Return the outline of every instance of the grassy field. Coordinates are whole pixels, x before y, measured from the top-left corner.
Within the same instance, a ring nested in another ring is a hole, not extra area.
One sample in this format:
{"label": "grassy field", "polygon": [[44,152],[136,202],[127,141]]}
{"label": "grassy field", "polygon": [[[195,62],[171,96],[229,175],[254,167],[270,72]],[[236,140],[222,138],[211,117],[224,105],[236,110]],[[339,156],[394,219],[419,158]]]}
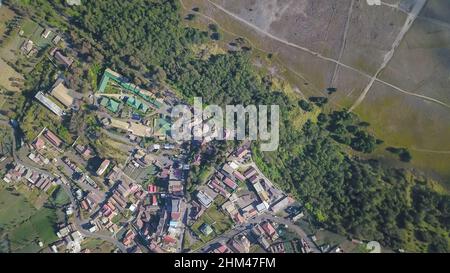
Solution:
{"label": "grassy field", "polygon": [[57,206],[62,206],[66,205],[70,203],[70,198],[60,186],[57,186],[50,195],[51,195],[53,203]]}
{"label": "grassy field", "polygon": [[58,240],[54,230],[54,224],[57,218],[54,210],[47,208],[36,209],[23,195],[12,189],[8,189],[2,186],[0,189],[0,225],[1,229],[0,234],[2,238],[6,237],[9,242],[10,252],[36,252],[41,249],[36,242],[41,241],[46,245]]}
{"label": "grassy field", "polygon": [[[409,149],[413,158],[410,165],[419,169],[438,176],[444,181],[450,179],[450,170],[448,167],[450,163],[450,153],[445,152],[450,150],[450,128],[448,125],[450,121],[449,110],[442,106],[412,96],[404,95],[382,85],[376,84],[361,105],[355,110],[362,120],[368,121],[371,125],[370,127],[377,136],[385,141],[384,147],[392,146],[397,147],[405,147]],[[376,155],[382,158],[388,159],[393,157],[382,149],[378,149]],[[409,167],[405,163],[402,167]],[[419,107],[422,111],[418,111]]]}
{"label": "grassy field", "polygon": [[0,87],[3,87],[11,91],[20,91],[21,81],[23,81],[23,76],[8,65],[5,61],[0,58]]}
{"label": "grassy field", "polygon": [[32,216],[36,211],[34,207],[27,201],[25,197],[13,191],[9,191],[3,187],[0,190],[0,226],[3,228],[8,228],[14,225],[18,224],[24,220]]}
{"label": "grassy field", "polygon": [[46,245],[51,243],[58,239],[56,235],[53,227],[53,223],[56,219],[54,212],[50,209],[45,208],[39,210],[32,216],[26,221],[16,227],[11,231],[10,235],[11,247],[13,252],[19,252],[36,243],[37,240],[42,241]]}
{"label": "grassy field", "polygon": [[2,125],[0,125],[0,154],[6,155],[11,153],[12,149],[13,141],[10,128]]}
{"label": "grassy field", "polygon": [[[205,243],[211,240],[217,236],[227,231],[232,227],[233,223],[230,217],[219,210],[220,207],[223,203],[224,199],[218,196],[214,202],[203,214],[190,228],[199,236],[201,240]],[[211,234],[207,236],[202,233],[199,229],[204,223],[209,224],[213,230]]]}
{"label": "grassy field", "polygon": [[48,199],[48,195],[47,194],[40,191],[39,189],[35,188],[30,189],[28,186],[23,183],[22,183],[15,185],[15,190],[28,200],[28,202],[37,209],[40,209]]}
{"label": "grassy field", "polygon": [[101,156],[105,158],[113,158],[117,160],[119,162],[125,162],[128,156],[127,152],[130,147],[127,145],[109,138],[105,135],[94,143],[94,145]]}
{"label": "grassy field", "polygon": [[9,21],[13,19],[16,16],[14,12],[5,6],[1,6],[0,9],[0,77],[0,110],[7,112],[11,111],[14,105],[18,95],[13,93],[20,91],[22,86],[23,76],[12,68],[5,60],[8,60],[9,57],[13,57],[14,54],[8,50],[8,45],[11,45],[13,39],[11,36],[15,37],[17,33],[13,31],[9,36],[5,36],[6,27]]}
{"label": "grassy field", "polygon": [[8,21],[9,21],[14,18],[15,14],[14,11],[13,11],[4,5],[0,7],[0,40],[4,40],[2,38],[5,33],[7,26]]}
{"label": "grassy field", "polygon": [[[293,74],[291,69],[285,65],[279,57],[276,51],[266,47],[262,41],[260,36],[253,31],[230,19],[227,16],[211,7],[207,2],[200,0],[183,0],[182,3],[184,18],[189,14],[196,14],[194,20],[185,20],[186,25],[206,31],[208,30],[208,25],[213,24],[218,26],[218,31],[222,37],[219,41],[215,41],[215,44],[219,46],[219,50],[216,46],[208,46],[209,54],[215,54],[229,50],[229,43],[244,38],[244,42],[242,45],[252,49],[251,54],[254,61],[256,71],[262,76],[269,74],[275,77],[275,85],[278,82],[285,86],[280,86],[280,90],[283,90],[289,96],[304,97],[304,94],[317,94],[318,91],[314,85],[305,85],[306,80],[302,74],[295,72]],[[195,7],[199,8],[199,12],[195,12],[191,9]]]}
{"label": "grassy field", "polygon": [[89,249],[91,252],[96,253],[110,253],[114,251],[115,247],[114,245],[108,242],[106,242],[102,240],[90,238],[86,238],[88,239],[84,240],[81,246],[84,248]]}

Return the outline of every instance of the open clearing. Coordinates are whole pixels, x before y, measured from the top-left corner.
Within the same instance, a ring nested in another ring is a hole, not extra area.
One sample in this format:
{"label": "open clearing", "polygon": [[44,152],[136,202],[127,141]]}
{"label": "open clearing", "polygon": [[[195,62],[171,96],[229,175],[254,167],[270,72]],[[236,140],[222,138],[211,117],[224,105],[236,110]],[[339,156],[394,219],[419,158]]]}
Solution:
{"label": "open clearing", "polygon": [[7,22],[12,19],[15,15],[15,14],[12,10],[5,6],[1,6],[0,9],[0,39],[2,38],[6,30],[7,26]]}
{"label": "open clearing", "polygon": [[19,85],[22,80],[23,80],[23,76],[16,71],[0,58],[0,86],[3,87],[8,90],[13,91],[20,91]]}
{"label": "open clearing", "polygon": [[369,120],[376,135],[382,135],[387,145],[399,147],[408,147],[412,153],[413,157],[412,163],[416,166],[429,171],[433,171],[446,177],[450,177],[450,169],[448,168],[450,160],[450,155],[445,153],[439,152],[450,151],[450,113],[449,109],[442,106],[437,107],[435,104],[412,96],[405,96],[386,86],[379,83],[375,83],[372,90],[361,104],[355,111],[365,120]]}
{"label": "open clearing", "polygon": [[7,189],[2,186],[0,189],[0,224],[1,230],[0,235],[3,239],[7,238],[10,247],[10,251],[15,252],[37,252],[40,248],[36,242],[41,241],[46,245],[54,242],[57,238],[53,227],[56,220],[56,214],[52,209],[44,208],[37,210],[29,203],[27,199],[13,189]]}

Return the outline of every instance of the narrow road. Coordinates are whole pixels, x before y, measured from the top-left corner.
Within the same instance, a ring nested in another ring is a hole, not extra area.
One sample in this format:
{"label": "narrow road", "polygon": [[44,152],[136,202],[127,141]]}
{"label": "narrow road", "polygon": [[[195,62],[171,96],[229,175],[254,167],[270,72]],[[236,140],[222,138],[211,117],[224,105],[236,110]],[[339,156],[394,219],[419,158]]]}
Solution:
{"label": "narrow road", "polygon": [[332,62],[339,65],[347,68],[354,71],[367,76],[370,77],[368,74],[358,69],[340,62],[340,61],[336,60],[332,58],[326,57],[319,53],[315,51],[311,50],[307,48],[278,37],[247,21],[238,16],[219,5],[209,0],[205,0],[209,3],[215,7],[233,18],[246,25],[254,29],[264,35],[272,39],[284,44],[301,50],[321,59],[327,61]]}
{"label": "narrow road", "polygon": [[450,154],[450,151],[444,151],[436,150],[426,149],[414,148],[410,148],[411,150],[421,152],[427,153],[442,154]]}
{"label": "narrow road", "polygon": [[312,253],[319,253],[321,252],[303,230],[303,229],[296,225],[288,219],[283,218],[275,216],[267,212],[251,219],[244,224],[238,225],[229,231],[215,238],[207,243],[199,249],[191,251],[194,252],[205,252],[213,245],[217,243],[224,243],[243,231],[250,230],[247,226],[260,223],[266,220],[270,220],[276,223],[288,226],[288,228],[296,233],[296,234],[307,242],[311,248]]}
{"label": "narrow road", "polygon": [[[340,62],[342,58],[343,54],[345,50],[347,39],[348,30],[350,25],[350,22],[353,11],[354,1],[356,0],[352,0],[350,4],[349,10],[348,12],[347,19],[345,27],[341,44],[340,52],[337,61]],[[334,83],[340,66],[337,64],[335,64],[335,67],[331,81],[330,87],[334,87]]]}
{"label": "narrow road", "polygon": [[450,109],[450,105],[446,103],[436,99],[426,96],[415,93],[409,92],[402,89],[396,86],[379,79],[375,79],[375,81],[382,83],[392,88],[396,91],[400,92],[404,94],[420,98],[428,101],[433,102],[440,105]]}
{"label": "narrow road", "polygon": [[[438,25],[442,27],[449,28],[450,30],[450,24],[444,21],[438,19],[432,18],[425,16],[420,16],[419,14],[418,18],[421,19],[428,21],[433,24]],[[390,4],[383,2],[382,1],[382,5],[389,7],[390,7],[406,14],[410,14],[408,13],[410,12],[402,8],[397,4]]]}
{"label": "narrow road", "polygon": [[116,239],[110,236],[102,234],[90,232],[82,228],[82,226],[81,226],[85,221],[81,219],[80,212],[70,189],[69,186],[62,184],[61,186],[69,197],[73,207],[76,211],[75,219],[74,224],[76,228],[83,236],[91,238],[95,238],[103,240],[109,242],[113,244],[120,249],[123,253],[127,253],[127,248],[121,243]]}
{"label": "narrow road", "polygon": [[390,51],[385,54],[384,59],[378,70],[376,72],[371,78],[368,84],[360,96],[351,107],[349,110],[349,112],[353,111],[356,107],[358,107],[365,98],[369,91],[380,74],[385,68],[391,60],[396,50],[408,32],[421,11],[427,2],[427,0],[417,0],[410,14],[409,13],[404,25],[395,39]]}
{"label": "narrow road", "polygon": [[16,152],[16,141],[15,130],[13,126],[8,122],[7,125],[9,125],[11,129],[11,132],[13,144],[12,154],[13,158],[16,163],[24,166],[32,170],[48,176],[51,177],[55,176],[51,173],[45,170],[34,166],[29,164],[30,163],[25,162],[21,159],[19,157]]}

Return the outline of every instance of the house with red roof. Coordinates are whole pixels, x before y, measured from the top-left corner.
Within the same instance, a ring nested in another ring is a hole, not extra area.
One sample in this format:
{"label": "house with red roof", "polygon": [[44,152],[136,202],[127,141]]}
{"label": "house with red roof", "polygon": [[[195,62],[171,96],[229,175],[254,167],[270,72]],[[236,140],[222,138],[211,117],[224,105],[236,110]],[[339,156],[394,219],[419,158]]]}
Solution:
{"label": "house with red roof", "polygon": [[34,148],[39,151],[40,150],[44,148],[45,148],[45,141],[39,137],[38,137],[33,144]]}
{"label": "house with red roof", "polygon": [[236,178],[243,182],[246,180],[245,176],[240,173],[241,172],[235,171],[234,170],[233,174]]}
{"label": "house with red roof", "polygon": [[237,188],[237,184],[229,178],[227,176],[223,181],[225,185],[226,185],[232,189],[235,190]]}
{"label": "house with red roof", "polygon": [[166,235],[165,237],[164,235],[163,242],[166,244],[172,245],[177,243],[177,240],[171,236],[170,235]]}
{"label": "house with red roof", "polygon": [[262,222],[261,226],[265,233],[271,238],[272,238],[276,235],[276,231],[272,224],[269,222],[267,221],[263,223]]}
{"label": "house with red roof", "polygon": [[49,130],[47,129],[43,134],[49,141],[52,144],[58,148],[61,148],[62,142],[63,144],[62,140]]}
{"label": "house with red roof", "polygon": [[251,177],[257,173],[256,169],[252,167],[250,167],[244,172],[244,176],[247,178],[250,178]]}

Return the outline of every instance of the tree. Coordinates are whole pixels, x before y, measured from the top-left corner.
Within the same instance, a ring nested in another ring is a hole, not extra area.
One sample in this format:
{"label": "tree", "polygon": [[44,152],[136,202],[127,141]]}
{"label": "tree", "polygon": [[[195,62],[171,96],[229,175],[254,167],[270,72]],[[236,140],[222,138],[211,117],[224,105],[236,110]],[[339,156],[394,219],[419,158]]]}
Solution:
{"label": "tree", "polygon": [[301,99],[298,103],[298,104],[300,107],[302,109],[307,112],[311,112],[313,110],[313,106],[305,100],[303,99]]}
{"label": "tree", "polygon": [[217,41],[221,39],[221,34],[219,32],[215,32],[211,34],[211,38],[212,40],[216,40]]}
{"label": "tree", "polygon": [[316,106],[321,107],[326,104],[327,104],[328,100],[328,98],[324,97],[311,97],[308,99],[316,105]]}
{"label": "tree", "polygon": [[187,15],[185,19],[191,21],[195,19],[196,17],[196,15],[191,13]]}
{"label": "tree", "polygon": [[213,32],[217,32],[218,31],[218,27],[217,24],[209,24],[208,26],[209,30],[211,30]]}

